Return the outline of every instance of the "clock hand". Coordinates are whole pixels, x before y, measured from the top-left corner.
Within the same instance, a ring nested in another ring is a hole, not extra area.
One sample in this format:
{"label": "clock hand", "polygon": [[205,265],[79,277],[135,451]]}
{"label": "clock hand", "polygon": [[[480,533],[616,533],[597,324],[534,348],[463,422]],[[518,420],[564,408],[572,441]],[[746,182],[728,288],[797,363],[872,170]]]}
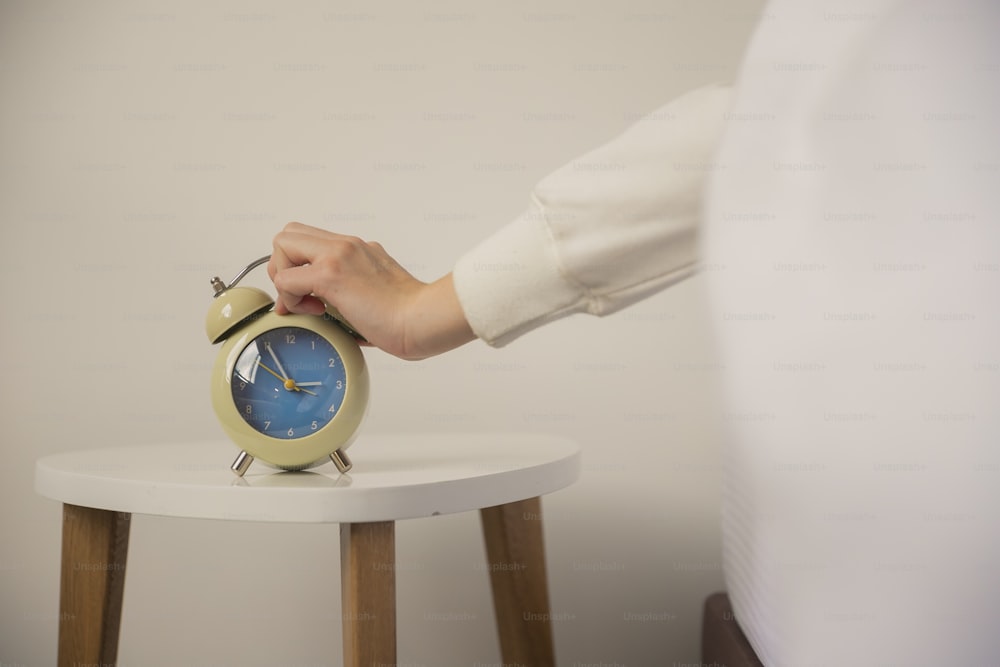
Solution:
{"label": "clock hand", "polygon": [[280,375],[275,371],[270,368],[264,364],[258,359],[256,364],[272,375],[278,379],[285,385],[286,389],[291,390],[294,386],[294,381]]}
{"label": "clock hand", "polygon": [[307,382],[296,382],[296,387],[318,386],[322,386],[322,381],[309,381]]}
{"label": "clock hand", "polygon": [[258,359],[257,364],[265,370],[281,381],[286,390],[291,391],[296,389],[296,384],[291,378],[284,377],[264,364]]}
{"label": "clock hand", "polygon": [[264,364],[258,359],[257,364],[265,370],[270,373],[281,381],[285,389],[289,391],[300,391],[314,396],[318,395],[313,392],[306,389],[303,389],[296,385],[295,381],[289,378],[285,378]]}
{"label": "clock hand", "polygon": [[[287,391],[288,390],[303,391],[308,394],[315,396],[317,395],[315,393],[304,389],[301,389],[299,384],[294,381],[285,370],[269,342],[265,342],[265,347],[270,355],[282,376],[283,383]],[[312,383],[307,383],[308,385],[312,385]]]}
{"label": "clock hand", "polygon": [[265,348],[268,352],[277,367],[278,370],[286,381],[291,378],[285,370],[279,360],[276,354],[273,350],[269,342],[264,343]]}

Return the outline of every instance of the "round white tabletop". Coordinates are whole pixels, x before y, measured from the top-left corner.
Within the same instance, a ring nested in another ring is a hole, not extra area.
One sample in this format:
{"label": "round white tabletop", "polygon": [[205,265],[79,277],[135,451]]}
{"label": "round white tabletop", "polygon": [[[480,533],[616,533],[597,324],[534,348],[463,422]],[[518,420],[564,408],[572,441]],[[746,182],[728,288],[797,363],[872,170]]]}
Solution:
{"label": "round white tabletop", "polygon": [[70,452],[43,457],[36,464],[35,490],[43,496],[74,505],[132,513],[207,519],[311,523],[356,523],[405,519],[466,511],[508,503],[549,493],[572,484],[579,476],[580,449],[574,442],[553,435],[499,434],[470,434],[361,435],[349,450],[355,468],[341,476],[332,463],[305,471],[284,473],[255,462],[243,479],[235,476],[228,467],[239,451],[230,441],[132,446]]}

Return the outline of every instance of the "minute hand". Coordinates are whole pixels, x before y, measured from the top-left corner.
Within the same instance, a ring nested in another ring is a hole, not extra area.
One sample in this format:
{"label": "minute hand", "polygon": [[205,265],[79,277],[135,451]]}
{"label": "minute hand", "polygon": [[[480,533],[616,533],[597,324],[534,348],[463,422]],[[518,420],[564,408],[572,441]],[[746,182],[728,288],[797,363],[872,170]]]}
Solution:
{"label": "minute hand", "polygon": [[287,372],[286,372],[276,354],[273,350],[269,342],[265,342],[265,348],[268,352],[275,364],[282,377],[282,379],[286,380],[291,379]]}

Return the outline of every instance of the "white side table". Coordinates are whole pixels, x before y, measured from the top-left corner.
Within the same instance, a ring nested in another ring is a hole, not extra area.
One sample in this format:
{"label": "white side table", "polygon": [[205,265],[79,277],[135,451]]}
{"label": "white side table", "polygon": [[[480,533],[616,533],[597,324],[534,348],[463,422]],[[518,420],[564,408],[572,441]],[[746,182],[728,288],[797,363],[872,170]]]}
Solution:
{"label": "white side table", "polygon": [[[112,448],[59,454],[40,459],[36,466],[36,491],[64,503],[59,624],[59,666],[116,663],[124,586],[130,519],[133,513],[207,519],[340,524],[344,665],[396,664],[395,563],[395,520],[480,509],[504,665],[554,665],[539,496],[572,484],[578,478],[580,450],[575,443],[558,437],[531,435],[425,435],[362,436],[351,449],[355,469],[341,476],[332,464],[304,472],[278,472],[256,463],[242,480],[228,469],[236,447],[227,441]],[[504,567],[515,561],[525,568]]]}

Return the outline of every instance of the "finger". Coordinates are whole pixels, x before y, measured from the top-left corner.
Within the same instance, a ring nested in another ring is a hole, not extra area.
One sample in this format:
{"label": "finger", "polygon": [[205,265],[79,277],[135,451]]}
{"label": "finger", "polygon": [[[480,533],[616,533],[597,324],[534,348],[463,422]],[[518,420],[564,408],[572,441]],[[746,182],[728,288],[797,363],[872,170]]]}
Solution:
{"label": "finger", "polygon": [[273,281],[278,294],[278,301],[284,307],[278,310],[280,315],[285,310],[292,312],[315,314],[321,314],[325,308],[325,304],[314,295],[321,287],[317,284],[320,279],[317,267],[311,265],[295,266],[282,270],[275,274]]}
{"label": "finger", "polygon": [[291,299],[284,299],[280,298],[276,301],[275,312],[280,315],[295,314],[321,315],[325,309],[324,303],[312,295],[303,297]]}
{"label": "finger", "polygon": [[314,315],[318,316],[323,314],[326,309],[325,303],[317,297],[309,295],[302,298],[295,307],[293,311],[291,308],[288,312],[292,313]]}
{"label": "finger", "polygon": [[[296,223],[290,223],[273,238],[271,258],[268,264],[268,273],[273,281],[276,274],[285,269],[305,262],[292,260],[292,256],[302,255],[303,239],[295,237],[306,236],[300,232],[292,230],[298,227],[304,227]],[[298,249],[289,254],[294,244]]]}
{"label": "finger", "polygon": [[312,232],[302,233],[295,231],[284,231],[275,236],[273,243],[274,251],[272,258],[276,272],[288,267],[314,263],[318,257],[341,257],[344,252],[368,245],[358,237],[338,234],[321,230],[313,230]]}
{"label": "finger", "polygon": [[292,221],[287,223],[284,229],[286,231],[298,233],[319,235],[321,236],[330,233],[326,230],[296,221]]}
{"label": "finger", "polygon": [[276,273],[287,266],[287,260],[282,249],[283,244],[281,238],[282,234],[289,232],[297,232],[308,226],[293,221],[286,224],[282,231],[277,234],[272,241],[272,253],[267,269],[269,277],[273,278]]}
{"label": "finger", "polygon": [[322,315],[326,310],[326,303],[314,295],[298,296],[291,295],[284,297],[280,294],[275,303],[275,311],[278,315],[297,314]]}
{"label": "finger", "polygon": [[[295,243],[301,246],[304,242],[308,242],[306,238],[319,239],[328,237],[331,233],[321,229],[293,221],[286,224],[282,231],[275,236],[272,242],[273,251],[268,266],[268,274],[272,279],[277,272],[290,266],[296,265],[285,250]],[[297,241],[294,237],[298,237]]]}
{"label": "finger", "polygon": [[278,292],[275,310],[278,315],[291,313],[320,314],[326,309],[323,301],[315,297],[314,293],[320,291],[317,273],[313,263],[323,253],[325,245],[338,242],[338,235],[297,223],[289,223],[284,230],[274,238],[272,258],[268,266],[268,272]]}

